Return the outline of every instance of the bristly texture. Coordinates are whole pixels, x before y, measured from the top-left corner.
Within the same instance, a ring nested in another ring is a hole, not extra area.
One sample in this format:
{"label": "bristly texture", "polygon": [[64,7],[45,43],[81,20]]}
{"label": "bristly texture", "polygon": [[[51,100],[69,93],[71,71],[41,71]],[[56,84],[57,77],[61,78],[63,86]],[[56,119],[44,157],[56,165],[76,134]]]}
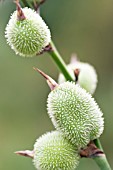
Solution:
{"label": "bristly texture", "polygon": [[[94,67],[87,63],[83,63],[83,62],[76,61],[75,63],[70,63],[72,64],[67,65],[67,68],[71,75],[72,75],[73,79],[75,79],[74,71],[75,69],[79,69],[80,71],[79,75],[78,76],[78,84],[88,92],[91,94],[93,94],[94,93],[97,86],[97,75],[95,70]],[[64,74],[60,74],[58,78],[58,83],[60,84],[66,81],[63,75]]]}
{"label": "bristly texture", "polygon": [[79,162],[79,158],[80,158],[77,152],[76,146],[75,148],[68,140],[63,137],[61,133],[57,131],[52,131],[54,132],[49,132],[38,139],[37,140],[34,146],[34,157],[33,161],[35,166],[37,169],[38,170],[75,170]]}
{"label": "bristly texture", "polygon": [[71,82],[65,82],[58,86],[57,88],[50,92],[47,102],[48,112],[51,118],[53,123],[57,130],[61,130],[64,135],[68,139],[75,145],[79,148],[85,147],[90,141],[95,139],[99,137],[102,133],[104,128],[104,121],[102,115],[104,114],[100,111],[99,107],[95,101],[91,96],[90,94],[85,91],[87,90],[82,89],[79,85],[75,85],[75,83]]}
{"label": "bristly texture", "polygon": [[50,31],[48,28],[48,27],[41,17],[33,10],[29,8],[26,7],[22,9],[22,10],[26,18],[23,20],[18,20],[17,17],[17,11],[14,12],[11,17],[8,24],[7,25],[5,33],[5,37],[7,38],[7,42],[16,53],[22,56],[33,56],[42,51],[50,42],[51,38]]}

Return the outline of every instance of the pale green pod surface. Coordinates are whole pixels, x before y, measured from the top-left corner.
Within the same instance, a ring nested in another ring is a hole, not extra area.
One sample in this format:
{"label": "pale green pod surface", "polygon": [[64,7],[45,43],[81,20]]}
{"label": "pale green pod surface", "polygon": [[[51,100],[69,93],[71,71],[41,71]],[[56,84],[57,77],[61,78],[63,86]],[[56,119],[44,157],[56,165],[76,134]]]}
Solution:
{"label": "pale green pod surface", "polygon": [[[97,81],[98,83],[97,76],[96,72],[93,66],[87,63],[83,63],[83,62],[76,61],[75,63],[72,63],[68,65],[67,64],[67,68],[71,75],[72,75],[73,79],[75,79],[74,71],[75,69],[79,69],[80,71],[78,78],[78,84],[88,92],[91,94],[93,94],[94,93],[97,86]],[[66,81],[63,75],[64,74],[60,74],[58,78],[58,83],[60,84]]]}
{"label": "pale green pod surface", "polygon": [[85,147],[90,141],[95,139],[99,137],[102,133],[104,128],[104,124],[103,117],[102,118],[103,113],[100,111],[99,107],[95,101],[90,94],[85,91],[87,90],[82,89],[79,85],[75,85],[75,83],[73,82],[66,82],[61,84],[56,88],[52,91],[49,94],[47,102],[48,112],[53,123],[57,130],[60,130],[65,136],[68,139],[73,143],[71,144],[77,145],[78,148]]}
{"label": "pale green pod surface", "polygon": [[9,45],[16,53],[22,56],[33,56],[42,51],[50,42],[51,38],[50,31],[48,28],[48,27],[41,17],[40,17],[38,13],[37,13],[33,10],[29,8],[26,7],[22,9],[22,10],[25,16],[25,19],[21,20],[18,20],[17,17],[17,11],[14,12],[11,17],[6,27],[5,36]]}
{"label": "pale green pod surface", "polygon": [[38,139],[37,140],[34,146],[34,157],[33,161],[35,166],[37,169],[38,170],[75,170],[79,162],[79,160],[80,156],[78,155],[76,147],[73,146],[68,140],[63,137],[61,133],[57,131],[52,131],[54,132],[49,132]]}

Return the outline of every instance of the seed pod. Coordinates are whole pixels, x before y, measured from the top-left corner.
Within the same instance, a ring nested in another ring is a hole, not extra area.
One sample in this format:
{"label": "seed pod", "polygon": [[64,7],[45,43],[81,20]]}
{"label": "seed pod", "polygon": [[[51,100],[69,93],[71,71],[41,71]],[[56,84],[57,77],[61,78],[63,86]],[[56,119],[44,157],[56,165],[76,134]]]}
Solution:
{"label": "seed pod", "polygon": [[[76,69],[80,69],[79,70],[78,80],[77,83],[88,92],[91,94],[93,94],[95,91],[97,84],[97,75],[95,70],[94,67],[87,63],[79,62],[81,61],[77,61],[68,65],[67,66],[68,71],[69,71],[73,78],[74,79],[75,79],[75,75],[74,73]],[[66,81],[63,75],[64,74],[60,74],[58,78],[58,83],[60,84]]]}
{"label": "seed pod", "polygon": [[79,162],[79,156],[77,152],[77,150],[68,140],[63,137],[61,133],[57,131],[53,131],[53,132],[50,133],[50,132],[44,135],[38,139],[37,140],[34,146],[34,157],[33,161],[35,166],[38,170],[75,170]]}
{"label": "seed pod", "polygon": [[48,27],[41,17],[40,17],[38,13],[31,9],[26,7],[22,9],[21,9],[18,4],[17,9],[12,15],[6,28],[5,35],[6,38],[8,43],[13,50],[18,54],[22,56],[33,56],[41,52],[50,42],[51,37],[50,32],[50,31],[48,28]]}
{"label": "seed pod", "polygon": [[64,134],[66,138],[70,140],[72,144],[77,145],[78,148],[84,148],[90,141],[95,139],[99,137],[102,133],[104,128],[104,124],[103,117],[102,118],[103,113],[100,111],[99,107],[95,101],[91,96],[90,94],[85,91],[87,90],[82,89],[79,85],[75,85],[75,83],[73,82],[64,82],[58,86],[52,91],[49,94],[47,102],[48,112],[53,123],[57,130],[60,130]]}

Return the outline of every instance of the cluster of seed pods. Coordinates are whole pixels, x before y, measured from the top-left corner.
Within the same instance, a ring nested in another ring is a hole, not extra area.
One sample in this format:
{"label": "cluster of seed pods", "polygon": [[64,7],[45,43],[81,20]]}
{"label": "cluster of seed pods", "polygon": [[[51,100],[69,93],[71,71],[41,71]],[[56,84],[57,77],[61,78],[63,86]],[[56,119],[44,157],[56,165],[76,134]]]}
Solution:
{"label": "cluster of seed pods", "polygon": [[[86,63],[82,63],[78,61],[67,66],[67,68],[72,76],[76,76],[76,71],[79,71],[76,82],[72,82],[66,81],[61,73],[58,78],[59,84],[58,84],[50,77],[38,69],[34,68],[45,77],[49,86],[51,90],[48,96],[47,103],[47,108],[48,114],[56,129],[56,131],[46,133],[37,139],[33,151],[20,151],[16,153],[18,154],[28,156],[33,158],[33,162],[35,166],[38,170],[74,170],[77,166],[79,162],[80,157],[79,152],[81,148],[85,148],[92,140],[99,138],[103,131],[104,127],[103,114],[100,109],[98,105],[94,99],[91,95],[95,92],[97,81],[97,76],[94,68],[90,65]],[[38,13],[31,9],[26,7],[22,9],[17,2],[17,9],[12,15],[6,28],[5,35],[8,43],[13,50],[18,54],[22,56],[26,56],[31,57],[42,52],[46,46],[50,44],[51,38],[51,33],[46,24],[43,20]]]}

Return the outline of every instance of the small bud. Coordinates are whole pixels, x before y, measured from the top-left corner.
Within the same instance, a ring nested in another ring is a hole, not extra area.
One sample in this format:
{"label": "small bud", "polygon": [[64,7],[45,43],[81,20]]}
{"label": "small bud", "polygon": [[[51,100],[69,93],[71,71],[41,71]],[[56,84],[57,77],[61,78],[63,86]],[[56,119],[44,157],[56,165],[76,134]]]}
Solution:
{"label": "small bud", "polygon": [[72,144],[77,145],[78,149],[83,148],[91,141],[89,140],[93,140],[97,138],[102,134],[104,127],[104,121],[102,116],[103,114],[100,110],[99,106],[97,104],[90,94],[85,91],[87,90],[82,89],[79,85],[75,85],[75,83],[73,82],[65,82],[61,84],[57,87],[57,88],[50,92],[47,102],[48,112],[51,119],[56,129],[62,131],[62,132],[68,140],[70,140]]}
{"label": "small bud", "polygon": [[29,8],[26,7],[24,8],[22,10],[18,4],[17,9],[12,15],[6,28],[5,35],[6,38],[8,43],[14,51],[18,54],[22,56],[33,56],[40,52],[44,50],[44,49],[50,42],[51,37],[50,32],[46,24],[40,16],[40,15],[33,10]]}
{"label": "small bud", "polygon": [[34,146],[34,157],[33,161],[35,166],[37,169],[37,170],[41,169],[39,170],[75,170],[79,162],[80,155],[79,157],[78,152],[76,148],[76,147],[73,146],[68,140],[63,137],[61,133],[57,131],[53,131],[53,132],[45,134],[37,140]]}
{"label": "small bud", "polygon": [[[76,78],[77,78],[77,83],[88,92],[91,94],[93,94],[96,88],[97,84],[97,75],[95,70],[94,67],[87,63],[85,63],[75,60],[75,61],[71,63],[68,66],[67,64],[67,68],[70,73],[75,80],[76,82]],[[63,75],[61,73],[58,78],[58,83],[60,84],[66,81]],[[79,70],[79,72],[78,76],[76,77],[75,73],[76,73],[76,70]]]}

